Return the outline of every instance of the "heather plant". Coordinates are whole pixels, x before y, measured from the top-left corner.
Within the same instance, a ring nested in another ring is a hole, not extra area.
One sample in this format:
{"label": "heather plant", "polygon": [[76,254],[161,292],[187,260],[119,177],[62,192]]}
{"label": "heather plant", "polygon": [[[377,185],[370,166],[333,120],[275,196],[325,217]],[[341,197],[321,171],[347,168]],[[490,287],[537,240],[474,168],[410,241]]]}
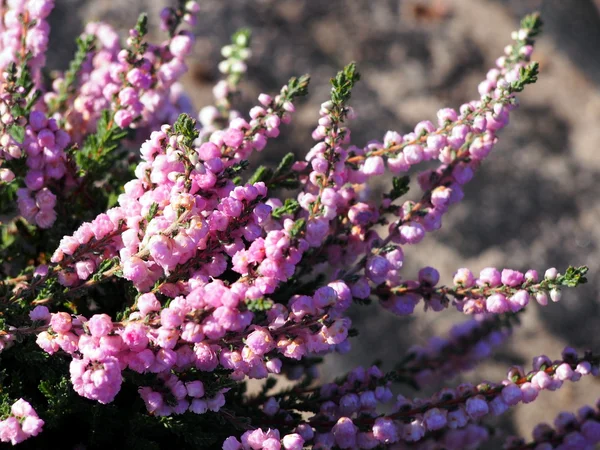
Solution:
{"label": "heather plant", "polygon": [[[403,272],[404,250],[441,227],[443,217],[463,196],[463,188],[495,145],[518,102],[516,95],[537,79],[539,66],[530,59],[541,22],[537,15],[527,16],[478,89],[478,98],[455,109],[440,109],[436,122],[422,121],[406,135],[392,131],[362,146],[352,140],[349,125],[356,116],[349,99],[360,74],[352,62],[331,79],[331,95],[321,105],[313,146],[300,161],[288,153],[277,166],[249,170],[248,157],[263,150],[292,119],[296,102],[308,92],[309,76],[294,77],[275,94],[262,94],[247,116],[234,109],[251,52],[250,31],[241,29],[223,49],[222,78],[214,88],[215,103],[195,113],[179,82],[195,38],[187,29],[201,9],[191,0],[163,10],[159,20],[166,39],[157,45],[147,41],[147,17],[141,16],[123,44],[109,24],[88,23],[67,71],[50,78],[44,70],[52,0],[4,0],[0,2],[0,362],[0,441],[28,448],[174,448],[240,450],[467,448],[483,447],[496,431],[485,421],[517,404],[534,402],[541,390],[557,390],[565,383],[599,373],[600,356],[567,348],[557,355],[535,357],[531,367],[507,367],[507,378],[493,382],[451,384],[453,375],[472,368],[508,337],[525,309],[560,301],[562,289],[585,283],[586,267],[550,268],[543,272],[488,268],[477,274],[459,267],[450,285],[441,285],[438,270],[424,266],[412,280]],[[420,303],[432,315],[453,307],[469,317],[448,334],[402,356],[390,351],[394,369],[386,373],[377,365],[356,368],[330,384],[318,384],[317,367],[327,353],[351,351],[352,337],[370,331],[353,329],[348,308],[383,308],[399,316],[411,315]],[[600,439],[600,411],[588,405],[575,413],[561,413],[553,424],[535,428],[532,442],[510,437],[505,449],[592,448]],[[380,198],[365,188],[370,181],[391,172],[391,185]],[[415,392],[443,381],[446,387],[428,398]],[[406,200],[412,173],[418,182],[416,201]],[[406,394],[393,396],[393,384],[404,385]],[[248,380],[259,380],[254,393],[247,392]]]}

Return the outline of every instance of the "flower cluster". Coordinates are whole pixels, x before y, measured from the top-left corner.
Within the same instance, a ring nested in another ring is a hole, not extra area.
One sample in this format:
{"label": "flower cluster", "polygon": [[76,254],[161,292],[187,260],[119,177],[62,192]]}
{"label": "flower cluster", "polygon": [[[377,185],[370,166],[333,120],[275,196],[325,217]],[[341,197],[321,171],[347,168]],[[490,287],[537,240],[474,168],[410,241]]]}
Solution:
{"label": "flower cluster", "polygon": [[10,411],[10,416],[0,422],[0,441],[5,442],[9,442],[13,445],[20,443],[32,436],[37,436],[42,430],[44,422],[28,402],[21,398],[12,405]]}
{"label": "flower cluster", "polygon": [[594,408],[588,406],[584,406],[578,410],[577,414],[566,412],[562,412],[554,419],[554,428],[548,424],[544,423],[537,425],[533,431],[533,442],[527,443],[521,438],[509,438],[505,444],[504,448],[508,450],[512,450],[533,448],[539,450],[543,450],[557,448],[562,445],[565,448],[592,448],[600,442],[600,418],[598,407]]}
{"label": "flower cluster", "polygon": [[[109,112],[108,131],[123,129],[139,129],[138,140],[142,139],[161,124],[174,121],[181,111],[192,112],[189,103],[177,81],[187,70],[184,59],[192,51],[193,35],[186,31],[175,31],[183,19],[193,24],[198,5],[190,1],[176,11],[178,19],[169,39],[157,46],[145,43],[146,17],[142,16],[135,28],[130,31],[126,48],[121,48],[117,34],[108,24],[90,23],[78,43],[78,52],[69,70],[55,78],[50,89],[44,90],[40,83],[40,69],[44,64],[49,28],[45,20],[53,8],[53,0],[29,0],[25,2],[9,2],[0,29],[3,44],[0,65],[3,71],[0,90],[3,94],[0,127],[1,138],[0,165],[6,160],[9,164],[0,170],[0,182],[24,185],[17,193],[18,210],[27,221],[43,229],[50,229],[56,220],[56,196],[65,197],[81,190],[82,179],[78,169],[84,168],[68,149],[81,144],[97,129],[99,120],[105,112]],[[106,143],[100,142],[93,148],[97,152],[108,151]],[[28,77],[32,82],[16,86],[17,79]],[[25,166],[16,164],[17,174],[10,164],[25,159]]]}
{"label": "flower cluster", "polygon": [[[309,76],[294,77],[273,96],[262,92],[247,116],[233,109],[251,55],[249,30],[239,30],[222,52],[221,79],[214,88],[215,103],[199,111],[200,130],[178,80],[187,69],[185,59],[193,51],[194,36],[181,25],[193,26],[201,7],[186,0],[160,13],[160,27],[169,37],[158,45],[146,42],[147,18],[142,15],[122,46],[117,33],[104,23],[87,24],[71,67],[47,83],[41,75],[52,1],[31,0],[0,5],[0,166],[0,209],[11,219],[0,235],[0,343],[1,357],[0,440],[16,444],[45,430],[49,447],[58,435],[62,445],[100,447],[110,443],[111,433],[144,448],[222,448],[226,450],[370,449],[379,448],[475,448],[491,438],[484,420],[517,404],[533,402],[541,390],[554,390],[585,375],[599,375],[600,358],[590,351],[580,355],[568,347],[560,359],[534,358],[532,371],[513,366],[504,381],[447,386],[426,399],[392,394],[394,382],[416,388],[446,382],[489,356],[508,337],[533,298],[542,306],[560,299],[562,289],[585,283],[587,268],[549,269],[540,277],[536,271],[484,268],[477,277],[467,268],[458,269],[450,286],[441,285],[438,270],[424,266],[413,280],[404,273],[405,250],[441,226],[443,217],[463,196],[463,188],[493,148],[517,103],[516,95],[537,79],[538,65],[530,60],[540,21],[536,15],[527,17],[479,88],[479,97],[457,109],[440,109],[436,122],[422,121],[410,133],[387,132],[382,140],[360,145],[352,140],[349,121],[357,116],[349,101],[360,76],[353,62],[331,79],[331,97],[321,104],[312,147],[301,161],[288,153],[276,168],[262,167],[248,175],[249,157],[265,148],[292,119],[298,99],[307,94]],[[334,382],[318,385],[317,363],[329,352],[349,353],[354,330],[348,309],[373,303],[397,315],[411,315],[420,302],[426,311],[441,312],[452,306],[471,319],[454,327],[447,338],[433,338],[422,347],[415,346],[386,373],[379,365],[356,368]],[[600,441],[597,411],[588,409],[558,417],[555,430],[540,426],[534,433],[535,446],[586,445]],[[393,182],[381,199],[368,197],[368,182],[389,172]],[[421,192],[418,201],[404,200],[414,169]],[[257,393],[246,393],[247,380],[262,380]],[[508,448],[531,448],[523,440],[511,439]],[[273,388],[285,377],[286,387]]]}

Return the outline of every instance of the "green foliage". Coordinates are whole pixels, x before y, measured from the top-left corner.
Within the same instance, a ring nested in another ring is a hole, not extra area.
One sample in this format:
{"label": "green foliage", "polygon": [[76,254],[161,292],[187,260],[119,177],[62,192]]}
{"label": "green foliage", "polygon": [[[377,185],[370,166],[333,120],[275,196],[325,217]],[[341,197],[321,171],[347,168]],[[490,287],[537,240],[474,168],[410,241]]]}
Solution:
{"label": "green foliage", "polygon": [[248,183],[250,184],[254,184],[258,182],[263,182],[267,181],[271,178],[272,174],[272,170],[268,168],[265,166],[259,166],[255,171],[253,175],[249,178]]}
{"label": "green foliage", "polygon": [[149,222],[155,217],[157,213],[159,208],[159,204],[155,202],[153,202],[149,209],[149,211],[147,215],[146,216],[146,220]]}
{"label": "green foliage", "polygon": [[589,270],[588,267],[584,266],[577,267],[569,266],[564,274],[558,276],[555,281],[557,285],[568,287],[576,287],[581,284],[585,284],[588,280],[585,276]]}
{"label": "green foliage", "polygon": [[115,151],[118,147],[121,141],[127,136],[128,132],[118,127],[114,122],[114,116],[113,112],[109,110],[104,110],[97,124],[97,132],[88,136],[82,148],[78,150],[72,149],[76,164],[81,174],[95,176],[104,175],[106,170],[115,162],[117,156]]}
{"label": "green foliage", "polygon": [[356,64],[353,62],[345,66],[343,70],[339,71],[335,78],[332,78],[330,82],[332,86],[331,93],[331,98],[334,104],[338,106],[345,104],[350,98],[352,89],[356,82],[360,80],[360,75],[356,69]]}
{"label": "green foliage", "polygon": [[282,159],[277,168],[273,170],[265,166],[259,166],[251,177],[249,178],[248,183],[252,184],[263,181],[269,190],[280,189],[295,189],[299,187],[298,173],[292,170],[292,168],[295,162],[295,157],[293,153],[287,153]]}
{"label": "green foliage", "polygon": [[283,97],[286,101],[292,101],[293,99],[307,95],[308,91],[308,86],[310,82],[310,76],[306,74],[297,78],[295,77],[290,78],[287,85],[283,88],[281,93]]}
{"label": "green foliage", "polygon": [[146,13],[141,13],[138,17],[138,19],[135,28],[140,38],[144,36],[148,33],[148,26],[147,28],[148,20],[148,16]]}
{"label": "green foliage", "polygon": [[247,309],[252,312],[263,312],[267,311],[271,309],[274,303],[271,299],[266,299],[261,297],[261,298],[246,301],[246,305]]}
{"label": "green foliage", "polygon": [[9,134],[19,143],[23,143],[25,135],[25,128],[22,126],[17,125],[13,124],[8,129]]}
{"label": "green foliage", "polygon": [[300,209],[300,205],[297,200],[291,198],[287,198],[283,206],[276,208],[272,211],[272,217],[276,219],[281,219],[285,215],[293,215]]}
{"label": "green foliage", "polygon": [[22,117],[26,117],[29,113],[35,103],[42,94],[36,88],[26,61],[24,61],[19,68],[13,61],[9,64],[6,70],[6,79],[7,85],[5,88],[10,94],[13,104],[11,111],[12,116],[16,119]]}
{"label": "green foliage", "polygon": [[390,192],[384,196],[388,198],[393,201],[407,194],[409,190],[410,177],[406,176],[400,177],[393,177],[392,184],[392,188]]}
{"label": "green foliage", "polygon": [[231,41],[236,51],[238,51],[243,48],[248,48],[251,44],[251,30],[248,28],[242,28],[233,33]]}
{"label": "green foliage", "polygon": [[61,85],[57,96],[50,105],[50,110],[53,112],[60,111],[64,108],[68,101],[69,97],[75,93],[77,77],[83,64],[89,55],[93,50],[95,45],[95,38],[92,34],[79,37],[76,40],[77,49],[74,57],[64,75],[64,79]]}
{"label": "green foliage", "polygon": [[293,238],[295,238],[299,236],[302,231],[303,233],[306,224],[306,220],[304,219],[298,219],[294,224],[289,232],[290,236]]}
{"label": "green foliage", "polygon": [[531,38],[536,37],[541,31],[543,24],[539,13],[535,13],[528,15],[523,18],[520,25],[521,29],[528,30],[528,37]]}
{"label": "green foliage", "polygon": [[539,64],[536,62],[532,62],[525,67],[521,67],[519,75],[519,79],[513,82],[510,86],[511,92],[519,92],[523,91],[526,85],[535,83],[537,81],[539,72]]}
{"label": "green foliage", "polygon": [[176,135],[183,136],[183,144],[187,147],[191,147],[193,143],[198,136],[199,132],[196,127],[196,120],[187,114],[183,113],[184,114],[180,114],[177,120],[174,124],[173,129]]}

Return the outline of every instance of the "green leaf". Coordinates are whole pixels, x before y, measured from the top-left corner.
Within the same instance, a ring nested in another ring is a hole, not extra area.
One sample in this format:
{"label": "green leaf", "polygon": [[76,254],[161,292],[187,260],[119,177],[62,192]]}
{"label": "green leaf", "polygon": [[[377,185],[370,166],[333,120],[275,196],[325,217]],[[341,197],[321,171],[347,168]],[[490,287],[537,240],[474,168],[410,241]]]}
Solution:
{"label": "green leaf", "polygon": [[510,86],[511,92],[520,92],[524,90],[525,86],[535,83],[538,79],[539,71],[539,64],[536,62],[532,62],[525,67],[521,67],[519,75],[519,79],[513,82]]}
{"label": "green leaf", "polygon": [[283,98],[287,101],[291,101],[295,98],[307,95],[308,91],[308,86],[310,82],[310,76],[306,74],[299,77],[294,77],[290,78],[287,85],[283,89],[281,93]]}
{"label": "green leaf", "polygon": [[272,170],[268,168],[265,166],[259,166],[254,173],[250,178],[248,181],[249,184],[254,184],[258,182],[265,182],[272,177]]}
{"label": "green leaf", "polygon": [[335,78],[331,79],[332,90],[331,91],[331,98],[335,105],[341,106],[350,99],[352,89],[356,82],[360,80],[360,75],[356,69],[356,64],[352,62],[339,71]]}
{"label": "green leaf", "polygon": [[148,31],[147,22],[148,24],[148,15],[145,13],[141,13],[138,17],[138,19],[135,28],[139,35],[138,37],[142,37],[146,35]]}
{"label": "green leaf", "polygon": [[251,43],[251,30],[248,28],[241,28],[234,33],[231,38],[232,44],[237,47],[242,48],[248,48]]}
{"label": "green leaf", "polygon": [[295,155],[292,153],[287,153],[282,159],[280,163],[274,172],[273,177],[276,178],[280,176],[289,172],[295,162]]}
{"label": "green leaf", "polygon": [[21,126],[17,125],[11,125],[8,131],[11,136],[19,143],[23,143],[25,135],[25,128]]}
{"label": "green leaf", "polygon": [[154,202],[153,202],[146,217],[146,220],[149,222],[155,217],[158,211],[159,205],[158,203]]}
{"label": "green leaf", "polygon": [[258,312],[262,312],[267,311],[271,309],[274,303],[272,299],[266,299],[261,297],[261,298],[246,301],[246,305],[248,310],[255,313]]}
{"label": "green leaf", "polygon": [[293,215],[300,209],[300,205],[297,200],[293,199],[287,198],[283,206],[276,208],[272,211],[272,217],[276,219],[280,219],[285,215]]}
{"label": "green leaf", "polygon": [[77,49],[73,59],[70,63],[69,68],[65,73],[64,78],[59,90],[57,98],[51,103],[51,108],[54,112],[62,110],[65,106],[70,95],[74,94],[76,86],[75,86],[77,78],[82,66],[89,54],[93,51],[95,43],[95,36],[91,34],[76,38]]}
{"label": "green leaf", "polygon": [[543,24],[539,13],[534,13],[529,15],[528,15],[523,18],[520,25],[521,29],[527,30],[529,31],[528,36],[530,38],[537,36],[541,31]]}
{"label": "green leaf", "polygon": [[564,274],[557,277],[555,281],[557,285],[569,287],[577,287],[578,285],[587,283],[587,279],[585,276],[589,270],[587,266],[583,266],[577,267],[569,266]]}
{"label": "green leaf", "polygon": [[408,193],[409,189],[410,178],[407,175],[402,177],[393,177],[392,185],[392,189],[388,195],[386,196],[393,201],[403,196]]}
{"label": "green leaf", "polygon": [[298,236],[304,229],[306,224],[306,220],[304,219],[300,219],[295,222],[290,231],[290,236],[294,238]]}
{"label": "green leaf", "polygon": [[174,124],[173,128],[176,134],[184,136],[184,145],[191,147],[196,138],[199,136],[199,132],[196,127],[196,120],[187,114],[181,113]]}

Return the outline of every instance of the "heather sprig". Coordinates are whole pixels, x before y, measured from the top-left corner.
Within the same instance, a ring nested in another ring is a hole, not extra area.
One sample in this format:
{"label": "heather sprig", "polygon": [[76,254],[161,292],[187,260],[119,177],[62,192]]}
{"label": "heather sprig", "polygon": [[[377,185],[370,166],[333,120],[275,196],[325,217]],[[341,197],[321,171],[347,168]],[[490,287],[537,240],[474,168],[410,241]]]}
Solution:
{"label": "heather sprig", "polygon": [[[161,11],[161,27],[168,35],[162,43],[149,42],[148,16],[142,14],[123,44],[110,25],[88,23],[67,72],[59,73],[49,86],[41,75],[49,28],[45,20],[53,7],[52,0],[30,0],[0,4],[0,201],[8,219],[0,228],[0,441],[43,448],[114,445],[114,438],[134,448],[220,448],[230,450],[436,448],[461,449],[484,445],[493,433],[484,420],[519,403],[532,403],[543,390],[553,391],[586,375],[598,376],[600,359],[590,351],[580,354],[567,347],[559,359],[537,356],[529,373],[515,365],[501,382],[451,384],[452,378],[482,362],[508,338],[533,299],[543,306],[560,300],[564,288],[585,284],[588,268],[571,266],[563,272],[485,268],[476,276],[467,268],[458,269],[449,285],[440,285],[440,272],[424,266],[413,280],[405,273],[405,249],[441,227],[444,215],[464,196],[463,188],[488,156],[518,103],[516,95],[538,80],[540,67],[530,59],[541,22],[538,15],[528,16],[478,88],[479,97],[457,108],[442,108],[436,123],[425,119],[405,134],[389,130],[382,139],[359,146],[347,125],[357,116],[349,102],[361,76],[352,62],[332,77],[329,98],[321,105],[312,148],[300,159],[290,152],[275,166],[248,171],[251,154],[262,151],[292,119],[299,99],[308,94],[309,76],[293,77],[274,96],[262,92],[246,116],[233,109],[234,98],[241,95],[251,49],[250,29],[240,29],[222,50],[221,79],[214,88],[215,104],[195,113],[180,84],[195,37],[184,25],[194,25],[201,6],[185,0]],[[360,336],[348,313],[355,304],[382,307],[398,315],[411,315],[421,300],[425,308],[442,314],[450,306],[472,317],[452,328],[446,338],[435,337],[393,359],[388,373],[378,365],[355,368],[331,383],[320,384],[317,367],[327,354],[351,352],[351,339]],[[577,416],[563,412],[554,427],[538,426],[532,444],[518,438],[508,441],[507,448],[551,448],[569,445],[592,445],[600,440],[597,411],[586,407]],[[445,386],[428,398],[393,397],[393,382],[418,389],[438,383]],[[369,196],[368,183],[389,171],[394,174],[382,197]],[[418,183],[418,201],[405,200],[411,175]],[[257,394],[247,392],[247,380],[263,380]]]}

